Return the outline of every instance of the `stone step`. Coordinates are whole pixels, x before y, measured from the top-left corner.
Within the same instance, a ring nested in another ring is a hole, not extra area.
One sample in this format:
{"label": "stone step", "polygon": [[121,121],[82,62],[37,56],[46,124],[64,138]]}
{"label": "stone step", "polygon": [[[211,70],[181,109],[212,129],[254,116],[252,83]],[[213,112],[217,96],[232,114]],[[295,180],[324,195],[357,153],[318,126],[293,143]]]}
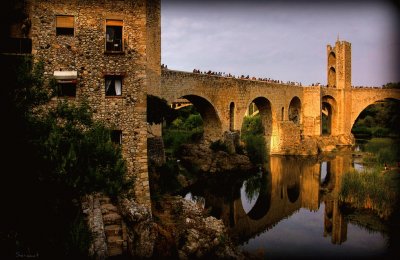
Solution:
{"label": "stone step", "polygon": [[124,241],[123,240],[121,236],[110,236],[108,237],[107,238],[107,245],[122,245]]}
{"label": "stone step", "polygon": [[99,198],[100,203],[102,204],[106,204],[111,202],[111,199],[108,197],[103,196]]}
{"label": "stone step", "polygon": [[122,229],[121,225],[106,225],[104,228],[105,233],[107,237],[114,236],[122,236]]}
{"label": "stone step", "polygon": [[120,225],[121,223],[121,216],[119,214],[115,213],[109,213],[104,215],[103,216],[103,221],[104,225],[111,225],[116,224]]}
{"label": "stone step", "polygon": [[118,212],[118,208],[112,204],[111,203],[107,203],[105,204],[101,204],[101,211],[104,215],[105,214],[113,212]]}
{"label": "stone step", "polygon": [[122,255],[124,252],[122,245],[117,245],[119,246],[109,246],[107,247],[108,255],[109,256],[115,256]]}
{"label": "stone step", "polygon": [[111,236],[107,238],[107,245],[108,255],[111,256],[120,255],[124,253],[124,246],[125,244],[121,237],[122,236]]}

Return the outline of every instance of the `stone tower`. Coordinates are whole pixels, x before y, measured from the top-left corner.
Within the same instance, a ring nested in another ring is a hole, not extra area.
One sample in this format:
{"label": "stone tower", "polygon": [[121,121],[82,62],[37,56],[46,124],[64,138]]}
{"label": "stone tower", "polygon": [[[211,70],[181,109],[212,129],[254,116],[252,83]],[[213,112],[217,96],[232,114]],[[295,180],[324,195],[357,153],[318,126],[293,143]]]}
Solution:
{"label": "stone tower", "polygon": [[[344,41],[339,41],[339,38],[336,42],[334,47],[327,45],[327,84],[328,88],[334,88],[338,91],[330,105],[331,111],[331,125],[332,123],[331,131],[331,135],[336,136],[346,135],[351,140],[351,122],[350,118],[352,105],[351,90],[351,43]],[[333,97],[326,96],[328,99]]]}
{"label": "stone tower", "polygon": [[341,41],[340,42],[338,38],[333,48],[331,45],[327,45],[327,83],[328,87],[340,89],[347,89],[351,88],[351,43],[345,41]]}

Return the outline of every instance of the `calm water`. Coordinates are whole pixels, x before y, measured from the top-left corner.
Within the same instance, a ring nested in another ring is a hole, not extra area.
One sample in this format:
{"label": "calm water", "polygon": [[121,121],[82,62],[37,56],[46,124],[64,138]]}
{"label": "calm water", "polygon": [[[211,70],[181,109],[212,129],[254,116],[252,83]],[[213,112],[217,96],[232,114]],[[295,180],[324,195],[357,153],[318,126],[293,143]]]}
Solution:
{"label": "calm water", "polygon": [[[213,216],[223,220],[228,228],[233,239],[242,249],[267,258],[296,257],[377,257],[381,256],[387,252],[388,245],[388,235],[381,231],[375,231],[362,224],[353,223],[347,219],[339,206],[337,198],[343,174],[350,169],[363,169],[361,160],[354,158],[351,153],[344,153],[328,158],[314,158],[271,156],[267,165],[256,173],[214,177],[192,186],[186,194],[186,198],[195,201],[203,207],[209,210]],[[366,216],[359,215],[359,220]]]}

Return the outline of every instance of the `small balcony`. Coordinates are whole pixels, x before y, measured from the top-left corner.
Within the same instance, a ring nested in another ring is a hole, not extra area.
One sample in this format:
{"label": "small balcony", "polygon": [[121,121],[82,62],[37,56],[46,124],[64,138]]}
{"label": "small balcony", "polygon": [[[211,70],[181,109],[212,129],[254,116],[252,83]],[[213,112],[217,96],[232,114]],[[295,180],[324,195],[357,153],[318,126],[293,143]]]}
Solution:
{"label": "small balcony", "polygon": [[32,51],[32,40],[29,38],[7,38],[3,40],[2,39],[2,44],[0,46],[0,53],[19,54],[30,54]]}

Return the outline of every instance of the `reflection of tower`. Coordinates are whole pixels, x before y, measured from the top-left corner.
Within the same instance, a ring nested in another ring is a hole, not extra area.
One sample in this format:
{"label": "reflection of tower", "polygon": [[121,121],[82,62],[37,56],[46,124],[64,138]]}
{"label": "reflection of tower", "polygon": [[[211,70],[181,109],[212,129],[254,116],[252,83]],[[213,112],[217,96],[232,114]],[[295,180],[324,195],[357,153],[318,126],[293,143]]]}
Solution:
{"label": "reflection of tower", "polygon": [[311,210],[317,211],[319,208],[320,199],[319,192],[320,188],[319,186],[319,182],[320,168],[318,163],[310,162],[312,163],[304,163],[302,173],[303,171],[302,178],[301,188],[302,200],[302,206]]}
{"label": "reflection of tower", "polygon": [[327,164],[327,177],[329,173],[330,178],[325,180],[329,183],[325,183],[328,188],[329,193],[325,195],[325,200],[324,198],[325,205],[324,228],[324,236],[330,235],[333,244],[341,244],[347,240],[347,224],[343,216],[340,211],[338,197],[340,190],[341,184],[341,180],[343,173],[349,169],[351,164],[350,163],[350,159],[338,156]]}
{"label": "reflection of tower", "polygon": [[331,242],[334,244],[341,244],[347,240],[347,224],[344,218],[339,209],[339,204],[337,199],[333,199],[329,200],[326,200],[325,203],[324,229],[324,237],[330,234],[331,238]]}

